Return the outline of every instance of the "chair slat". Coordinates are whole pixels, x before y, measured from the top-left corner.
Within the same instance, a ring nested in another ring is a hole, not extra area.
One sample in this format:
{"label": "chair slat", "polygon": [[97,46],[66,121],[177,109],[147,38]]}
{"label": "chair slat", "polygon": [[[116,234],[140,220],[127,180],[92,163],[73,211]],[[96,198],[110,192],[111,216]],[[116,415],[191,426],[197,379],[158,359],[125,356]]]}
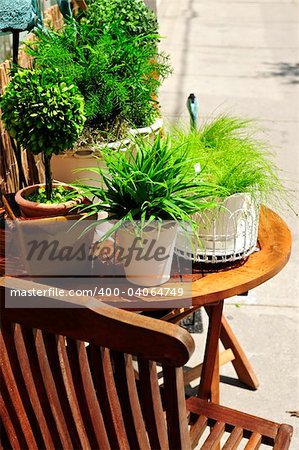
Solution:
{"label": "chair slat", "polygon": [[[12,420],[8,411],[6,407],[6,403],[4,400],[2,395],[3,387],[3,386],[1,382],[0,404],[0,416],[8,438],[11,446],[14,450],[22,450],[24,447],[25,441],[22,446],[22,444],[19,439],[18,434],[16,431],[16,428],[13,424]],[[2,435],[2,430],[1,433]]]}
{"label": "chair slat", "polygon": [[183,373],[182,368],[174,368],[163,364],[164,388],[164,405],[166,412],[169,445],[170,449],[191,449],[191,445],[188,428],[187,415],[184,391]]}
{"label": "chair slat", "polygon": [[[55,448],[62,448],[62,444],[59,435],[49,400],[44,383],[37,354],[35,342],[36,330],[21,327],[22,333],[27,354],[33,379],[31,383],[35,386],[40,404],[48,427],[51,432],[51,437]],[[40,438],[44,441],[40,443],[40,447],[45,446],[45,442],[41,428],[38,419],[37,411],[33,407],[34,411],[35,419],[37,423],[35,430],[36,433],[40,432]],[[26,385],[29,397],[30,396],[28,388]],[[17,354],[19,353],[17,349]],[[14,327],[16,327],[15,323]],[[24,381],[26,383],[25,378]],[[31,398],[30,401],[32,403]]]}
{"label": "chair slat", "polygon": [[143,414],[150,443],[152,448],[157,449],[165,450],[169,449],[166,422],[163,410],[159,385],[156,363],[139,358],[138,357],[139,378],[139,391]]}
{"label": "chair slat", "polygon": [[209,435],[203,444],[201,448],[201,450],[215,450],[218,448],[221,438],[223,435],[225,431],[225,423],[221,422],[216,422],[216,423],[211,430],[210,434]]}
{"label": "chair slat", "polygon": [[191,397],[186,401],[188,410],[198,415],[203,414],[216,421],[224,421],[228,424],[239,427],[252,432],[257,432],[264,436],[274,439],[276,436],[278,431],[279,425],[273,422],[257,417],[247,414],[235,411],[233,409],[214,404],[209,403],[199,398]]}
{"label": "chair slat", "polygon": [[23,377],[26,385],[32,406],[39,424],[42,436],[44,440],[45,445],[48,450],[55,450],[55,446],[53,442],[49,427],[42,408],[40,400],[34,380],[28,355],[22,328],[21,328],[19,324],[15,324],[14,331],[14,340],[18,358]]}
{"label": "chair slat", "polygon": [[93,426],[97,441],[100,449],[106,450],[110,450],[110,445],[106,431],[101,410],[95,391],[90,370],[88,358],[86,350],[85,343],[81,341],[77,342],[79,365],[81,373],[83,387],[88,405]]}
{"label": "chair slat", "polygon": [[129,442],[132,449],[138,448],[141,450],[150,450],[150,446],[147,435],[140,405],[136,384],[132,358],[131,355],[124,354],[117,352],[111,352],[114,365],[114,375],[117,388],[125,425]]}
{"label": "chair slat", "polygon": [[0,338],[0,363],[2,375],[6,386],[9,393],[10,399],[15,411],[19,421],[24,437],[29,448],[33,450],[38,450],[38,448],[25,408],[17,386],[18,386],[17,381],[14,376],[7,350],[6,343],[3,337],[3,332],[1,329]]}
{"label": "chair slat", "polygon": [[190,432],[190,437],[192,448],[194,448],[197,444],[199,440],[206,428],[208,423],[208,417],[201,415],[191,427]]}
{"label": "chair slat", "polygon": [[243,432],[242,428],[238,427],[234,427],[229,437],[223,447],[222,450],[236,450],[238,447],[243,437]]}
{"label": "chair slat", "polygon": [[74,383],[74,387],[76,392],[76,395],[79,406],[87,435],[89,440],[89,443],[92,448],[98,448],[99,446],[94,430],[94,426],[92,422],[91,414],[86,397],[83,385],[79,361],[77,345],[77,341],[70,339],[66,338],[66,349]]}
{"label": "chair slat", "polygon": [[81,445],[85,450],[90,450],[91,448],[86,432],[80,409],[77,398],[73,380],[70,366],[66,350],[65,342],[65,338],[59,335],[57,339],[57,344],[58,354],[60,362],[62,374],[66,390],[67,395],[78,433]]}
{"label": "chair slat", "polygon": [[100,403],[107,434],[111,448],[122,448],[125,450],[131,450],[127,439],[125,427],[116,388],[113,375],[109,349],[102,349],[98,346],[92,344],[88,346],[88,351],[94,385],[99,403]]}
{"label": "chair slat", "polygon": [[46,348],[43,335],[41,330],[36,330],[35,342],[40,368],[42,375],[45,387],[48,397],[59,435],[62,443],[63,449],[68,450],[73,447],[73,445],[62,408],[56,387],[51,369],[47,355]]}
{"label": "chair slat", "polygon": [[262,440],[262,435],[256,432],[254,432],[250,437],[248,442],[244,450],[258,450],[260,447]]}

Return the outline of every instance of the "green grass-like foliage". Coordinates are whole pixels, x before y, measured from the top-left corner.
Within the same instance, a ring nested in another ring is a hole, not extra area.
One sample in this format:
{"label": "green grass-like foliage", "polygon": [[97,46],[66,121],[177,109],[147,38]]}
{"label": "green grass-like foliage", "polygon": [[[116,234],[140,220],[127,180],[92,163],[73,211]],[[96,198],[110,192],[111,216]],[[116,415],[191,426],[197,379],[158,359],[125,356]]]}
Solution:
{"label": "green grass-like foliage", "polygon": [[[94,0],[88,6],[86,13],[82,13],[77,20],[69,20],[60,31],[36,31],[37,39],[32,43],[28,43],[27,52],[34,57],[35,66],[42,68],[48,67],[57,69],[72,83],[77,85],[85,100],[85,112],[87,119],[86,126],[95,124],[100,128],[107,129],[107,123],[112,130],[117,122],[126,122],[134,126],[147,126],[153,122],[158,113],[155,97],[162,82],[170,72],[168,57],[164,54],[158,52],[157,45],[159,40],[156,23],[153,19],[152,14],[140,0],[132,0],[124,2]],[[144,18],[142,11],[147,12]],[[127,13],[129,20],[125,20]]]}
{"label": "green grass-like foliage", "polygon": [[239,193],[249,193],[259,202],[275,206],[279,206],[287,200],[287,193],[279,176],[279,170],[274,162],[273,157],[266,144],[256,138],[256,130],[253,121],[222,115],[208,123],[203,124],[198,131],[186,131],[182,129],[173,130],[174,138],[178,145],[186,145],[188,154],[193,157],[200,166],[202,178],[207,182],[214,183],[222,188],[221,197],[225,197]]}
{"label": "green grass-like foliage", "polygon": [[107,220],[116,220],[116,224],[111,229],[102,239],[106,238],[127,222],[138,221],[140,228],[153,221],[170,220],[192,222],[191,214],[210,207],[214,204],[206,199],[217,195],[219,188],[211,183],[203,182],[200,175],[195,177],[192,170],[194,162],[183,150],[173,146],[169,140],[158,136],[154,143],[140,139],[136,140],[134,151],[129,149],[125,152],[116,152],[108,148],[104,150],[103,154],[107,169],[101,169],[97,167],[90,169],[98,181],[103,181],[103,187],[79,186],[86,196],[95,198],[94,203],[83,210],[90,215],[100,211],[106,211],[109,216]]}
{"label": "green grass-like foliage", "polygon": [[84,100],[76,86],[65,82],[56,70],[28,70],[17,70],[1,98],[2,119],[8,132],[22,146],[35,154],[43,153],[48,156],[62,152],[72,146],[82,131],[85,119],[84,114]]}

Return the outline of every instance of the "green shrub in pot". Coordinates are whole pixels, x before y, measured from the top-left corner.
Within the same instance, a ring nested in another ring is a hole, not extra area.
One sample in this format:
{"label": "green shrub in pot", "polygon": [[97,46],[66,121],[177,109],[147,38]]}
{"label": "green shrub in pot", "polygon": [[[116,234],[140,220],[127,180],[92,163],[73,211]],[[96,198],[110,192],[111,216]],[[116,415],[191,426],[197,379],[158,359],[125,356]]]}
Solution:
{"label": "green shrub in pot", "polygon": [[[90,0],[86,11],[82,14],[92,25],[100,30],[107,31],[111,34],[118,34],[120,32],[128,36],[136,36],[143,37],[153,35],[153,39],[156,39],[158,32],[158,23],[155,15],[147,6],[143,0]],[[116,16],[119,20],[119,23],[115,20]],[[120,31],[118,25],[120,24]]]}
{"label": "green shrub in pot", "polygon": [[134,150],[129,149],[127,155],[123,152],[116,152],[109,148],[103,150],[104,158],[107,169],[96,167],[89,169],[91,176],[94,181],[101,177],[103,187],[80,186],[83,192],[90,197],[94,197],[97,201],[83,209],[91,214],[96,212],[105,211],[108,215],[108,220],[117,220],[115,226],[103,239],[114,233],[125,222],[137,220],[141,228],[150,221],[170,220],[192,222],[190,216],[195,212],[204,210],[213,206],[213,202],[209,201],[210,198],[220,194],[221,188],[211,182],[204,182],[200,174],[194,174],[194,159],[188,156],[186,146],[182,148],[172,144],[169,139],[158,136],[153,144],[148,140],[135,139]]}
{"label": "green shrub in pot", "polygon": [[188,149],[188,154],[194,158],[196,168],[205,182],[215,183],[220,189],[216,197],[212,197],[219,207],[204,214],[197,215],[197,228],[200,239],[198,243],[198,261],[210,260],[214,262],[223,261],[231,261],[245,257],[255,250],[257,241],[259,213],[259,206],[263,204],[277,208],[290,204],[289,195],[280,178],[278,168],[274,162],[273,157],[266,144],[256,137],[256,129],[253,121],[229,116],[220,116],[215,119],[202,125],[198,130],[187,131],[181,128],[173,130],[174,138],[178,145],[186,145]]}
{"label": "green shrub in pot", "polygon": [[[200,176],[194,177],[193,172],[193,161],[183,150],[176,147],[166,138],[158,136],[154,142],[138,139],[134,145],[134,151],[128,150],[127,154],[120,152],[115,153],[108,148],[103,151],[107,170],[96,167],[90,170],[96,181],[99,176],[103,181],[103,187],[81,186],[82,190],[86,196],[94,197],[94,203],[82,209],[85,213],[92,214],[105,211],[108,218],[100,220],[98,224],[107,221],[115,221],[112,227],[101,237],[103,241],[116,232],[120,233],[122,242],[126,242],[124,248],[128,247],[128,233],[124,233],[123,229],[133,230],[138,235],[154,223],[160,224],[166,235],[171,232],[167,227],[164,231],[164,223],[175,223],[182,221],[192,227],[192,214],[213,207],[213,202],[208,201],[209,197],[216,196],[219,188],[213,184],[203,182]],[[169,243],[174,251],[175,237],[175,229],[173,226],[172,231],[174,235]],[[168,272],[163,278],[165,282],[170,275],[168,266]],[[130,280],[137,278],[130,274]],[[148,275],[151,281],[156,277]],[[145,271],[149,268],[145,264]],[[157,278],[159,269],[157,267]],[[141,264],[138,269],[142,269]]]}
{"label": "green shrub in pot", "polygon": [[64,80],[57,70],[48,69],[44,70],[38,69],[34,70],[24,69],[19,69],[13,76],[1,98],[2,119],[8,132],[24,148],[36,155],[41,153],[45,167],[45,189],[41,189],[37,197],[36,191],[32,192],[35,201],[37,200],[41,203],[58,203],[69,200],[75,193],[63,192],[60,186],[52,190],[51,162],[52,154],[58,154],[71,147],[82,131],[85,119],[84,114],[84,100],[77,87]]}
{"label": "green shrub in pot", "polygon": [[[91,3],[86,11],[76,20],[69,20],[60,31],[50,31],[46,33],[37,30],[37,38],[32,44],[28,44],[27,52],[34,57],[35,67],[45,67],[56,68],[68,79],[77,86],[84,97],[86,107],[85,110],[87,118],[83,140],[88,136],[98,142],[103,137],[105,141],[118,139],[124,135],[127,127],[144,127],[152,124],[158,114],[157,103],[157,95],[158,89],[164,79],[170,72],[168,57],[158,51],[157,45],[159,38],[157,33],[156,22],[152,17],[152,13],[138,0],[124,2],[118,14],[113,15],[108,12],[117,7],[117,2],[104,2],[104,6],[99,1]],[[130,17],[134,17],[134,7],[137,12],[133,23],[124,21],[127,2],[130,7]],[[147,11],[148,21],[142,17],[141,10]],[[107,17],[98,11],[102,12],[105,5]]]}

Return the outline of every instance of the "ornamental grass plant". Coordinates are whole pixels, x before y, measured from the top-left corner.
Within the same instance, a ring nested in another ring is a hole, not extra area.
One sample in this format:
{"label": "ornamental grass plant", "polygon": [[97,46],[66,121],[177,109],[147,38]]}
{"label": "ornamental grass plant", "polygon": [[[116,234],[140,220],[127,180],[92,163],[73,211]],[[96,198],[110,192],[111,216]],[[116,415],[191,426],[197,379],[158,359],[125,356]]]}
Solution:
{"label": "ornamental grass plant", "polygon": [[288,204],[288,193],[280,177],[280,171],[274,162],[274,158],[267,145],[256,137],[257,130],[254,121],[246,120],[232,116],[221,115],[212,121],[205,123],[197,130],[187,131],[182,128],[175,128],[172,132],[173,138],[178,146],[184,146],[188,155],[194,159],[196,168],[201,174],[203,181],[219,185],[219,198],[224,198],[236,194],[249,193],[255,201],[279,208]]}

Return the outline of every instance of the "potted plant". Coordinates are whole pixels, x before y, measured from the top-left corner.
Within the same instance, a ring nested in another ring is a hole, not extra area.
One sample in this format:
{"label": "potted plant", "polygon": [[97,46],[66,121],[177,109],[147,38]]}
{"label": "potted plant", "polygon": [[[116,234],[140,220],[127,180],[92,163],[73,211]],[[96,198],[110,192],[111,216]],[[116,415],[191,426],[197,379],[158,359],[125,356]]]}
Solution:
{"label": "potted plant", "polygon": [[47,67],[57,69],[72,83],[78,87],[85,100],[86,121],[83,132],[75,145],[62,155],[53,158],[54,177],[68,181],[74,181],[73,169],[94,165],[93,155],[100,157],[102,148],[108,145],[116,149],[126,148],[132,134],[155,134],[161,126],[162,122],[159,116],[157,93],[162,82],[170,72],[168,57],[158,51],[159,39],[157,21],[154,15],[141,0],[114,0],[108,1],[92,0],[85,11],[79,13],[76,19],[68,20],[61,31],[36,31],[36,40],[27,46],[27,51],[34,59],[35,67]]}
{"label": "potted plant", "polygon": [[[105,240],[116,233],[116,241],[123,253],[124,270],[129,281],[135,284],[146,286],[159,285],[169,280],[178,222],[182,221],[190,226],[192,231],[192,215],[210,207],[211,203],[206,199],[216,195],[218,188],[212,184],[203,182],[200,176],[194,177],[191,170],[193,162],[182,150],[172,144],[168,139],[158,136],[154,142],[147,140],[137,139],[134,143],[134,151],[128,149],[126,156],[123,152],[115,152],[108,148],[103,150],[104,158],[107,169],[96,168],[91,169],[93,174],[102,179],[103,187],[93,186],[81,187],[87,196],[95,198],[95,203],[83,208],[84,213],[93,214],[100,211],[107,213],[107,217],[99,221],[98,224],[109,221],[112,223],[111,228],[101,236],[101,241]],[[166,257],[159,261],[153,257],[149,259],[138,258],[138,250],[147,252],[151,246],[151,255],[154,255],[158,247],[164,247]],[[132,256],[132,248],[136,252]],[[126,258],[131,253],[131,259]]]}
{"label": "potted plant", "polygon": [[[220,189],[217,198],[213,198],[218,206],[212,210],[197,214],[195,218],[199,237],[196,245],[197,249],[196,259],[203,261],[210,261],[214,262],[241,259],[255,250],[257,242],[259,210],[261,204],[278,206],[286,200],[286,191],[278,175],[278,169],[272,159],[266,145],[255,137],[255,130],[252,121],[223,115],[203,125],[198,129],[187,131],[180,129],[174,130],[175,138],[178,144],[186,144],[188,148],[188,154],[195,159],[195,170],[200,173],[205,182],[215,183]],[[177,244],[183,252],[183,239]]]}
{"label": "potted plant", "polygon": [[82,131],[85,119],[84,114],[84,100],[76,86],[65,81],[58,71],[50,69],[37,69],[33,70],[19,69],[15,73],[1,98],[2,119],[10,135],[23,147],[29,150],[35,155],[42,153],[45,170],[45,184],[30,186],[17,192],[15,199],[24,215],[28,217],[57,216],[66,214],[77,204],[82,202],[83,198],[78,194],[78,190],[70,186],[53,184],[51,170],[51,159],[53,154],[58,154],[73,145]]}

